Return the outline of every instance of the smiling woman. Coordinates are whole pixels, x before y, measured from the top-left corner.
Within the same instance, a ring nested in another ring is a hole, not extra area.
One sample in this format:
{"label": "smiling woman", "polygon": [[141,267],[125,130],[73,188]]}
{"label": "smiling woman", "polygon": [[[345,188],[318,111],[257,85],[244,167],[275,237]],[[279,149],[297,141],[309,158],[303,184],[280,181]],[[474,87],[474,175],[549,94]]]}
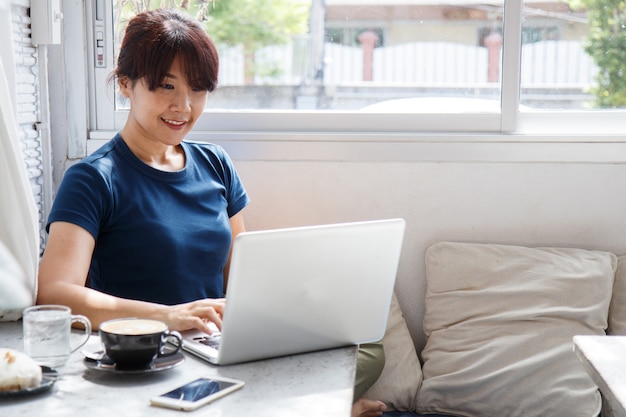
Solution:
{"label": "smiling woman", "polygon": [[179,144],[191,130],[204,109],[207,94],[216,88],[218,76],[219,58],[214,44],[197,22],[182,14],[169,11],[152,11],[140,15],[128,24],[118,57],[118,64],[111,77],[117,77],[121,94],[132,102],[126,124],[121,132],[126,144],[137,157],[151,167],[165,171],[177,171],[185,167],[185,156]]}
{"label": "smiling woman", "polygon": [[203,111],[207,95],[207,90],[192,87],[187,80],[180,56],[176,56],[171,63],[168,71],[157,85],[151,89],[149,80],[147,75],[133,81],[124,75],[119,77],[120,92],[132,102],[126,124],[120,133],[131,151],[146,164],[162,171],[177,171],[185,167],[185,156],[181,147],[177,147],[190,131]]}
{"label": "smiling woman", "polygon": [[71,306],[73,311],[86,315],[96,327],[103,321],[121,317],[143,317],[163,321],[173,330],[197,329],[211,333],[206,323],[213,322],[220,328],[224,304],[224,294],[232,240],[244,227],[241,211],[248,203],[248,196],[228,155],[220,146],[184,140],[203,110],[207,94],[216,85],[218,60],[211,40],[193,19],[173,10],[156,10],[139,14],[128,24],[128,37],[124,40],[115,74],[122,93],[129,99],[130,107],[125,125],[104,147],[68,169],[58,191],[48,222],[49,239],[40,266],[38,303],[53,303]]}

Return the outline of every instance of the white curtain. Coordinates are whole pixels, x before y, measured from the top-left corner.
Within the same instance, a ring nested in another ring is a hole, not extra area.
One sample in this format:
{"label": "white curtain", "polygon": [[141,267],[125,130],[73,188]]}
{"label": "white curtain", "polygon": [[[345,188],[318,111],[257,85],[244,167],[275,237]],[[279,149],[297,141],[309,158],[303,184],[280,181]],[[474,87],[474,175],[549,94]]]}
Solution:
{"label": "white curtain", "polygon": [[[39,239],[38,212],[28,177],[24,157],[20,147],[16,117],[12,100],[13,95],[8,80],[13,78],[5,71],[13,71],[12,67],[6,69],[2,58],[4,54],[0,54],[0,320],[14,320],[20,317],[23,308],[35,303],[37,287],[37,271],[39,256]],[[2,18],[3,36],[10,32],[11,20]],[[10,12],[0,8],[3,16],[10,16]],[[3,42],[3,47],[11,47],[13,42]]]}

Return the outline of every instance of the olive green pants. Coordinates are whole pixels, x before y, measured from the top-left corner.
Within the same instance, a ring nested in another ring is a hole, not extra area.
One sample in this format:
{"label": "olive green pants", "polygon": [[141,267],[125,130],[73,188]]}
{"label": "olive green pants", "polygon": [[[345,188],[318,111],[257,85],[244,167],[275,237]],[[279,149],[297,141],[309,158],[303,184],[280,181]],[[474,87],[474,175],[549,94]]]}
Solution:
{"label": "olive green pants", "polygon": [[385,361],[385,356],[382,342],[361,344],[358,349],[357,358],[355,382],[354,395],[353,402],[362,397],[367,390],[377,381],[383,369]]}

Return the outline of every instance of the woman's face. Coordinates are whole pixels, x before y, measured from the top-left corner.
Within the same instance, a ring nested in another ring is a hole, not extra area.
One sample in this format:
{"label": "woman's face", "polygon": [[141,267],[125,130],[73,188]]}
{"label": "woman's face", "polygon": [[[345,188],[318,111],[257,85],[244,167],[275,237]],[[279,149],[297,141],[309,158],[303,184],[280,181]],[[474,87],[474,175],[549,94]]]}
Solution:
{"label": "woman's face", "polygon": [[131,128],[134,133],[144,139],[172,146],[179,144],[190,131],[204,110],[208,92],[204,90],[195,90],[187,83],[179,57],[175,58],[166,76],[153,92],[149,90],[144,79],[140,79],[133,83],[126,79],[120,79],[121,92],[130,99],[130,109],[126,128]]}

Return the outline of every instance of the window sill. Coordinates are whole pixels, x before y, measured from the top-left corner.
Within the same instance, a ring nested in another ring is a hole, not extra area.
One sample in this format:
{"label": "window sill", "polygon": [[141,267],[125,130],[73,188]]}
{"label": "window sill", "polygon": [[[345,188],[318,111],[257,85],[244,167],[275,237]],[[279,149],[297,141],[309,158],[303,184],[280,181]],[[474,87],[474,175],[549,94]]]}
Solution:
{"label": "window sill", "polygon": [[[193,140],[208,141],[222,145],[234,160],[286,161],[407,162],[535,162],[590,163],[626,163],[626,115],[622,111],[597,113],[585,112],[579,114],[567,113],[537,113],[519,114],[519,131],[512,133],[451,132],[447,133],[409,132],[345,132],[267,131],[204,131],[197,129],[188,137]],[[88,152],[92,152],[112,137],[115,131],[93,131],[88,142]]]}

